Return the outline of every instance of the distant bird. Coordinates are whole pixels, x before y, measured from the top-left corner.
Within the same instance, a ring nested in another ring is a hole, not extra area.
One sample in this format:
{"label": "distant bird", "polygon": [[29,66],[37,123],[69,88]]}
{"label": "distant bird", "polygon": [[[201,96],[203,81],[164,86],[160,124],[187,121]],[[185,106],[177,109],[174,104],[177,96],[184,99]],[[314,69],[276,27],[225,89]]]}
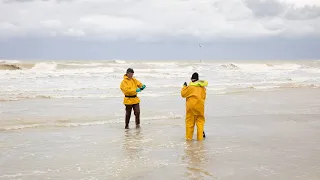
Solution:
{"label": "distant bird", "polygon": [[[203,47],[200,45],[202,44],[197,44],[199,45],[199,48]],[[201,59],[200,62],[201,64]]]}

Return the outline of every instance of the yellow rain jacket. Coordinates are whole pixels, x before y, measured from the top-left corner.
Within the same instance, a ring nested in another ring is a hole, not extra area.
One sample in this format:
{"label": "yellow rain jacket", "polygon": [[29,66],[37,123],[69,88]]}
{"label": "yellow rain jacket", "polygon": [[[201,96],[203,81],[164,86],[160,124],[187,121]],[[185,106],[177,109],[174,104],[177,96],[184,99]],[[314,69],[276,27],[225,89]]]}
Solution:
{"label": "yellow rain jacket", "polygon": [[186,99],[186,139],[188,140],[192,140],[193,136],[194,129],[195,123],[197,126],[197,140],[203,140],[203,132],[205,120],[204,113],[204,108],[206,96],[206,88],[205,88],[208,84],[208,82],[199,80],[195,82],[190,82],[188,86],[184,86],[181,91],[181,96]]}
{"label": "yellow rain jacket", "polygon": [[129,79],[126,74],[125,74],[121,83],[120,88],[123,93],[125,96],[123,102],[126,105],[131,105],[140,103],[140,100],[138,96],[137,98],[137,94],[136,90],[137,88],[141,88],[143,85],[142,83],[133,77],[134,78]]}

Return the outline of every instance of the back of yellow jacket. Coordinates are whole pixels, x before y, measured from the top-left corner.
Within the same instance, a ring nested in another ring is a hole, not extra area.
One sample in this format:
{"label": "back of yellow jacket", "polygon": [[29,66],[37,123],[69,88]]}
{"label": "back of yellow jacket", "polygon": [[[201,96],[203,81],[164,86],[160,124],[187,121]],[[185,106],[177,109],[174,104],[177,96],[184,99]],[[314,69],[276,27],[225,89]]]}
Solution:
{"label": "back of yellow jacket", "polygon": [[184,98],[186,98],[186,109],[187,113],[191,113],[194,115],[200,115],[204,116],[204,107],[206,96],[206,88],[205,88],[208,84],[208,82],[206,81],[197,81],[195,82],[190,82],[188,86],[184,86],[181,91],[181,96]]}

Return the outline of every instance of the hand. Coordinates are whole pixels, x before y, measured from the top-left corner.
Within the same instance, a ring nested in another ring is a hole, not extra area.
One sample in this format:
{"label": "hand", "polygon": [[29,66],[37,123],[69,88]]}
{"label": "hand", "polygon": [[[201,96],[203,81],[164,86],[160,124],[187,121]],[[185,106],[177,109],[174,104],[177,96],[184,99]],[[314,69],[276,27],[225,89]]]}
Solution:
{"label": "hand", "polygon": [[185,81],[183,85],[186,86],[187,86],[187,83]]}
{"label": "hand", "polygon": [[146,85],[144,85],[139,89],[144,90],[146,86]]}
{"label": "hand", "polygon": [[136,92],[141,92],[141,90],[142,89],[138,88],[137,87]]}

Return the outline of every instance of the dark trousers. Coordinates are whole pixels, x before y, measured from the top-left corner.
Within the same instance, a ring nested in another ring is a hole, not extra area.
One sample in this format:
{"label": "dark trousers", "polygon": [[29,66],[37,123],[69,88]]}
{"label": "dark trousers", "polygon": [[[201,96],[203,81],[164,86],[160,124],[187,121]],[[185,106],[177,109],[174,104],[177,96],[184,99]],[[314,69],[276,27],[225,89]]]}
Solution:
{"label": "dark trousers", "polygon": [[125,124],[126,126],[129,125],[131,115],[132,109],[134,110],[135,120],[136,125],[139,125],[140,123],[140,109],[139,104],[135,104],[131,105],[125,105],[126,107],[126,113]]}

